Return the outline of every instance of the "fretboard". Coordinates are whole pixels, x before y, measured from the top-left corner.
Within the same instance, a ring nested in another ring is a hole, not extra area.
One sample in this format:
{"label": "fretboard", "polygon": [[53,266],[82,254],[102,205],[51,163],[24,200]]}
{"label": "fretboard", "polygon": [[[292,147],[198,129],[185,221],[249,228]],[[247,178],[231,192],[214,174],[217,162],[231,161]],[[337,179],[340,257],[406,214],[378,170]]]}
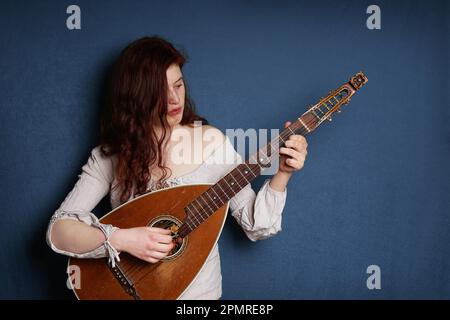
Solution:
{"label": "fretboard", "polygon": [[260,175],[264,170],[272,164],[274,158],[279,156],[278,150],[279,146],[283,146],[290,136],[294,134],[298,134],[305,135],[312,131],[313,125],[310,121],[316,121],[312,111],[306,113],[284,130],[268,144],[261,148],[245,162],[241,163],[190,203],[184,208],[187,217],[179,231],[180,236],[184,237],[186,236],[220,208],[254,179]]}

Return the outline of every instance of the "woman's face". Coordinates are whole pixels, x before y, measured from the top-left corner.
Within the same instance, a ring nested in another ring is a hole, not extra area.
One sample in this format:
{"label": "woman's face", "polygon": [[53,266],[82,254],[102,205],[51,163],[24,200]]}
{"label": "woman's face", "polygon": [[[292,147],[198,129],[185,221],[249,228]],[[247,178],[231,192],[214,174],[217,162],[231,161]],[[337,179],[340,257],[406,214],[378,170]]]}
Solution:
{"label": "woman's face", "polygon": [[180,67],[176,64],[173,64],[167,69],[166,73],[168,85],[168,99],[167,120],[170,126],[174,126],[180,123],[183,115],[185,100],[185,88]]}

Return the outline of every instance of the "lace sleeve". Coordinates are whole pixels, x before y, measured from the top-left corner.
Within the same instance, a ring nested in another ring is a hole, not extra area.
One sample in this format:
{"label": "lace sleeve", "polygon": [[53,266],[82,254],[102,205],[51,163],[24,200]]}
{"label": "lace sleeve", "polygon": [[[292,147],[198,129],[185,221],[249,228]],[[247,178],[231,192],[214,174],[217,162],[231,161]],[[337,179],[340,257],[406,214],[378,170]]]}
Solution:
{"label": "lace sleeve", "polygon": [[[46,238],[48,244],[55,252],[66,255],[79,258],[95,258],[108,257],[113,265],[115,260],[119,261],[119,254],[112,246],[109,241],[111,235],[117,228],[111,225],[107,225],[100,223],[97,217],[91,212],[100,201],[110,190],[110,185],[113,179],[113,171],[112,160],[105,157],[100,153],[100,147],[96,147],[92,151],[86,164],[82,167],[82,171],[75,185],[60,206],[54,213],[51,218],[47,229]],[[103,232],[105,239],[103,244],[90,252],[80,253],[69,252],[60,249],[55,246],[51,239],[52,229],[55,222],[61,219],[70,219],[82,222],[99,229]]]}

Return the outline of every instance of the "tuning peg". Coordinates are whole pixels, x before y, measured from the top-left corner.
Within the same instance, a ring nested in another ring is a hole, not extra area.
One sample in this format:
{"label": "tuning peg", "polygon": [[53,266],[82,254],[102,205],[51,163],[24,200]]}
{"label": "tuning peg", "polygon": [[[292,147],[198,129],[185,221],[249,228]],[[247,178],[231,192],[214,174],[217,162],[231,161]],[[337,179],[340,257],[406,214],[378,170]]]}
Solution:
{"label": "tuning peg", "polygon": [[333,118],[329,117],[326,119],[330,122],[333,120],[331,119]]}
{"label": "tuning peg", "polygon": [[341,113],[342,111],[343,110],[339,109],[338,108],[337,113]]}

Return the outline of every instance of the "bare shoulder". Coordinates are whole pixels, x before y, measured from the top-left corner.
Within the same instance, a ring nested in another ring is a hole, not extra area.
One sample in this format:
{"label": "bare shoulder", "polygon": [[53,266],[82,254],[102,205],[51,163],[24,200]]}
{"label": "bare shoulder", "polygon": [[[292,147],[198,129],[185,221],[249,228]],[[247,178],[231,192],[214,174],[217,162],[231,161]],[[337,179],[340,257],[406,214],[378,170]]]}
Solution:
{"label": "bare shoulder", "polygon": [[192,148],[193,152],[197,153],[202,153],[203,160],[207,159],[214,151],[222,146],[226,140],[226,136],[222,132],[222,131],[215,127],[210,125],[203,125],[188,125],[187,127],[189,131],[187,132],[190,136],[193,143]]}
{"label": "bare shoulder", "polygon": [[225,136],[222,131],[215,127],[210,125],[204,125],[202,126],[203,136],[203,140],[218,143],[219,145],[223,143],[225,139]]}
{"label": "bare shoulder", "polygon": [[215,127],[210,125],[203,125],[202,128],[202,139],[203,151],[203,155],[205,159],[215,150],[223,145],[225,141],[226,137],[223,133],[222,131]]}

